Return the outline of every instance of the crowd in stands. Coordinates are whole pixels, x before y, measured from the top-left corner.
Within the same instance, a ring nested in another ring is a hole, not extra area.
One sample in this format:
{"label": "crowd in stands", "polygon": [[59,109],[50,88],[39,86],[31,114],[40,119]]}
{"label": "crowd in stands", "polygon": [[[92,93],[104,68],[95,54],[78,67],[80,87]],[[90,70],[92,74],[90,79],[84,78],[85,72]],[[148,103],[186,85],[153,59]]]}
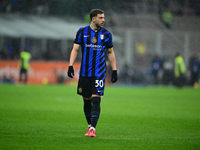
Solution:
{"label": "crowd in stands", "polygon": [[43,0],[39,1],[33,0],[2,0],[0,3],[0,12],[3,13],[24,14],[32,14],[43,15],[47,15],[49,12],[49,7],[48,2]]}
{"label": "crowd in stands", "polygon": [[[104,0],[100,1],[84,0],[65,0],[61,1],[55,0],[0,0],[0,14],[23,14],[42,15],[46,16],[47,15],[64,15],[69,16],[67,15],[73,16],[80,15],[78,16],[84,18],[85,14],[89,12],[94,6],[96,7],[98,6],[104,10],[108,13],[112,11],[120,12],[127,11],[127,13],[139,13],[136,10],[142,9],[141,4],[145,1],[139,0],[123,0],[123,2],[119,0]],[[163,22],[167,26],[165,27],[170,28],[171,21],[169,22],[170,14],[166,10],[170,10],[171,15],[200,15],[200,0],[161,0],[157,1],[153,0],[146,1],[145,7],[149,7],[158,6],[158,13],[163,13]],[[9,39],[6,46],[1,46],[0,53],[0,59],[9,59],[13,60],[18,58],[20,50],[20,38],[9,37]],[[47,60],[56,59],[54,54],[50,50],[40,56]],[[128,5],[132,7],[132,11],[129,9],[123,9]],[[147,8],[146,10],[152,10]],[[172,21],[172,16],[171,19]]]}
{"label": "crowd in stands", "polygon": [[85,0],[66,0],[62,1],[54,0],[1,0],[0,5],[0,13],[9,13],[24,14],[47,15],[56,15],[73,16],[77,17],[78,16],[83,17],[90,10],[95,7],[105,10],[106,12],[111,11],[117,13],[145,13],[149,14],[151,12],[157,13],[161,13],[164,8],[169,8],[174,15],[200,15],[200,0],[158,0],[160,1],[154,0],[150,0],[146,1],[140,0],[103,0],[99,1]]}
{"label": "crowd in stands", "polygon": [[20,38],[13,38],[9,37],[7,41],[8,41],[5,45],[4,44],[0,50],[0,60],[11,60],[18,59],[20,52],[20,45],[21,41]]}

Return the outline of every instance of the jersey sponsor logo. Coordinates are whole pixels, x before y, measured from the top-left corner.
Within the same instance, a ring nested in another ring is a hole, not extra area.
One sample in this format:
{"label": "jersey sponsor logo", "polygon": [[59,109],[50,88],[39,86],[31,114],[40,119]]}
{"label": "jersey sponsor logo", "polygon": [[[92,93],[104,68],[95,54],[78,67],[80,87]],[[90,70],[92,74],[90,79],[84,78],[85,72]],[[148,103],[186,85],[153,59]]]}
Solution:
{"label": "jersey sponsor logo", "polygon": [[93,47],[93,50],[101,50],[102,46],[100,45],[87,44],[85,44],[85,47],[91,47],[89,48]]}
{"label": "jersey sponsor logo", "polygon": [[84,37],[89,37],[91,35],[84,35]]}

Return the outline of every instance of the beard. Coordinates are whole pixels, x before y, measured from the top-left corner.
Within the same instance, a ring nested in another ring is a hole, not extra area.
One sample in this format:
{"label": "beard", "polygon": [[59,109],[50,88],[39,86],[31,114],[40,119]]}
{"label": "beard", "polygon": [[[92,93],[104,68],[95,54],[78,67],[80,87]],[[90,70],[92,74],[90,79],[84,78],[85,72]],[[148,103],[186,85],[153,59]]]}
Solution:
{"label": "beard", "polygon": [[103,24],[96,24],[96,26],[98,29],[103,27]]}

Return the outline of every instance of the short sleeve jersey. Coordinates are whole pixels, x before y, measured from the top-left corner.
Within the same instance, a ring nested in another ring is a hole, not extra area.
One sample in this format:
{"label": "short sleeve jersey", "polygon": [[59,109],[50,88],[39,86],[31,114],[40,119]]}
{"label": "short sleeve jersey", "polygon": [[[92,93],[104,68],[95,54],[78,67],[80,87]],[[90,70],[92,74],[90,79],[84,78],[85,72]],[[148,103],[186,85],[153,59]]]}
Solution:
{"label": "short sleeve jersey", "polygon": [[81,46],[82,54],[81,66],[80,67],[79,75],[85,77],[91,77],[106,76],[106,52],[107,48],[112,48],[113,46],[111,33],[107,30],[103,28],[96,32],[89,26],[85,26],[87,27],[81,28],[77,31],[76,36],[74,40],[74,43],[78,44]]}

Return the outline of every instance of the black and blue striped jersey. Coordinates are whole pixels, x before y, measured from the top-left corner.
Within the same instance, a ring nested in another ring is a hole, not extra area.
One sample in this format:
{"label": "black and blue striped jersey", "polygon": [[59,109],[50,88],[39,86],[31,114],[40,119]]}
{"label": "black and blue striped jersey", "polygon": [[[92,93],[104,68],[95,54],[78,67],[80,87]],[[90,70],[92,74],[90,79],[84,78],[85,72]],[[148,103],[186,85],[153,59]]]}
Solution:
{"label": "black and blue striped jersey", "polygon": [[106,76],[106,52],[107,48],[112,48],[113,46],[111,33],[107,30],[103,28],[102,28],[97,32],[94,31],[90,26],[86,26],[86,27],[81,28],[77,31],[76,36],[73,43],[80,44],[82,52],[82,57],[81,64],[80,68],[79,75],[85,77],[93,77]]}

